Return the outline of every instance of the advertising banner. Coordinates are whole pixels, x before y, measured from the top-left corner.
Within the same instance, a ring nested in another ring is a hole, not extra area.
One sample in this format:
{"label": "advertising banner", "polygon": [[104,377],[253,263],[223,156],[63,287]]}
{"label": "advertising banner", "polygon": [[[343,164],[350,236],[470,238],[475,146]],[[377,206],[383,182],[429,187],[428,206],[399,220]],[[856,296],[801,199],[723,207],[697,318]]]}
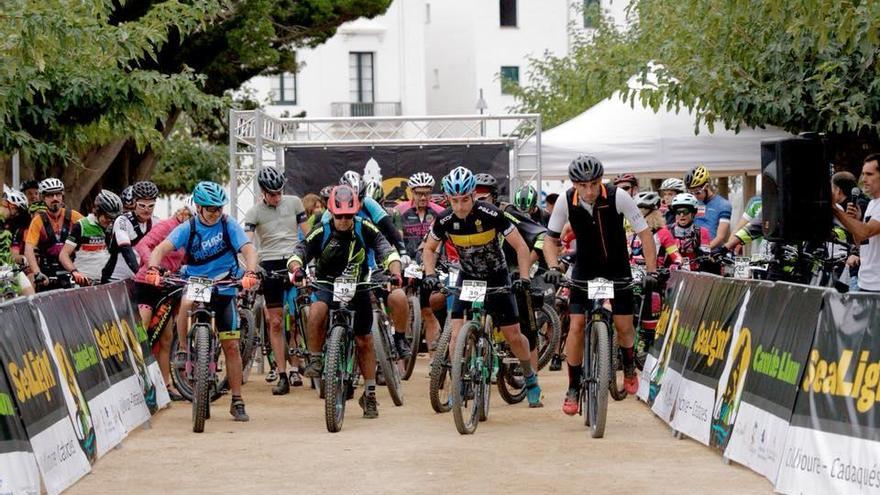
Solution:
{"label": "advertising banner", "polygon": [[785,493],[863,493],[880,491],[880,411],[877,405],[880,387],[880,300],[876,295],[862,294],[843,295],[829,292],[824,295],[824,303],[812,347],[806,360],[776,481],[776,490]]}
{"label": "advertising banner", "polygon": [[36,495],[40,493],[40,479],[35,457],[22,421],[16,410],[13,394],[4,369],[0,373],[0,493]]}

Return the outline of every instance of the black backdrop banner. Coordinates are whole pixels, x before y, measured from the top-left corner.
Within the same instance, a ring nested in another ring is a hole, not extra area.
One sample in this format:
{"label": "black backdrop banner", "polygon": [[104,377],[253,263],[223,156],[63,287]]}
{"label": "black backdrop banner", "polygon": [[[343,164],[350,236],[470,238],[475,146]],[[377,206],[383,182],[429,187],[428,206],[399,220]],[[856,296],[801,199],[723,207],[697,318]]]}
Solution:
{"label": "black backdrop banner", "polygon": [[471,145],[379,146],[334,147],[330,148],[308,147],[290,147],[285,149],[285,173],[287,180],[285,192],[302,196],[308,192],[317,193],[325,186],[337,184],[343,173],[348,170],[354,170],[369,178],[381,176],[387,200],[405,199],[407,178],[415,172],[426,172],[432,174],[437,182],[434,192],[440,192],[440,179],[455,167],[461,165],[470,169],[475,173],[489,173],[498,180],[501,195],[507,194],[509,179],[509,147],[504,144],[475,144]]}

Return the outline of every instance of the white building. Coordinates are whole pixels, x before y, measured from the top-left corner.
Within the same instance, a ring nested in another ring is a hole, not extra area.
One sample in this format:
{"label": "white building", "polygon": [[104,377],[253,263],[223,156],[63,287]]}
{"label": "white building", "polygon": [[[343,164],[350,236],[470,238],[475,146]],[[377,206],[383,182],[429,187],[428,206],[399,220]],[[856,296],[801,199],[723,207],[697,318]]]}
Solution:
{"label": "white building", "polygon": [[[515,84],[526,83],[529,57],[541,57],[547,50],[558,56],[567,55],[570,41],[568,27],[583,28],[590,21],[582,15],[583,4],[594,4],[600,0],[395,0],[385,15],[370,19],[361,19],[342,25],[335,36],[318,47],[296,52],[302,69],[296,74],[255,78],[246,85],[255,90],[260,101],[269,103],[267,111],[273,115],[306,113],[307,117],[478,114],[477,103],[482,89],[485,114],[504,114],[515,103],[502,78]],[[601,0],[602,9],[621,22],[626,0]]]}

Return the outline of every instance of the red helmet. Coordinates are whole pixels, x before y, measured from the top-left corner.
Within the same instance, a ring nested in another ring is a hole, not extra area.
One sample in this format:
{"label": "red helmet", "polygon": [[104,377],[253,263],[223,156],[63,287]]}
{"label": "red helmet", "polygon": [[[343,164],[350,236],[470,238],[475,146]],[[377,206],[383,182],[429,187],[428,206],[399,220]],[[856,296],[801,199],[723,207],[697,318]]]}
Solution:
{"label": "red helmet", "polygon": [[638,180],[634,174],[628,173],[624,173],[616,176],[613,182],[614,186],[624,183],[629,183],[635,186],[639,186]]}
{"label": "red helmet", "polygon": [[328,204],[329,211],[334,215],[356,215],[360,209],[360,202],[357,195],[352,188],[346,185],[340,185],[334,187],[330,193]]}

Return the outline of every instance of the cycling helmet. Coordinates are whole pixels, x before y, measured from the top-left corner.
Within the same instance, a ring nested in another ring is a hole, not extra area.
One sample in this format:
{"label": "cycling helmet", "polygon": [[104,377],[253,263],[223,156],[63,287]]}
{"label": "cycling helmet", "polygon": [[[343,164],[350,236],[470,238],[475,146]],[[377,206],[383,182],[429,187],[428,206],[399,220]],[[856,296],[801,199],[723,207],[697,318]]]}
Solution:
{"label": "cycling helmet", "polygon": [[194,201],[193,200],[193,196],[189,194],[184,201],[184,207],[186,207],[192,215],[196,215],[197,214]]}
{"label": "cycling helmet", "polygon": [[21,191],[25,191],[31,189],[38,189],[39,185],[39,181],[35,180],[30,180],[22,181],[20,189]]}
{"label": "cycling helmet", "polygon": [[48,178],[43,180],[39,183],[38,188],[40,194],[64,192],[64,185],[62,181],[56,178]]}
{"label": "cycling helmet", "polygon": [[492,193],[496,193],[498,188],[497,179],[493,176],[489,174],[485,173],[480,173],[475,176],[476,187],[486,187],[490,189]]}
{"label": "cycling helmet", "polygon": [[587,182],[595,180],[603,176],[604,172],[602,163],[595,157],[587,155],[581,155],[575,159],[570,163],[568,171],[569,179],[574,182]]}
{"label": "cycling helmet", "polygon": [[646,191],[644,192],[640,192],[636,195],[635,199],[638,207],[653,210],[658,209],[660,205],[661,199],[658,193],[651,191]]}
{"label": "cycling helmet", "polygon": [[476,187],[476,180],[472,172],[465,167],[459,166],[452,170],[443,180],[443,189],[446,194],[454,196],[464,195],[472,193]]}
{"label": "cycling helmet", "polygon": [[691,170],[684,178],[684,184],[688,189],[697,188],[706,185],[709,181],[710,177],[708,169],[704,166],[700,165]]}
{"label": "cycling helmet", "polygon": [[340,180],[340,185],[346,185],[351,186],[352,190],[356,191],[359,199],[363,199],[365,193],[366,185],[359,173],[350,170],[345,172]]}
{"label": "cycling helmet", "polygon": [[370,197],[376,201],[381,202],[384,198],[384,192],[382,184],[377,181],[371,181],[367,183],[365,192],[366,196]]}
{"label": "cycling helmet", "polygon": [[155,199],[159,194],[158,188],[155,183],[148,181],[139,181],[133,185],[133,192],[136,199]]}
{"label": "cycling helmet", "polygon": [[120,198],[124,205],[133,208],[135,200],[134,193],[134,186],[127,186],[121,193]]}
{"label": "cycling helmet", "polygon": [[327,186],[321,189],[320,194],[320,195],[323,200],[326,205],[329,199],[331,194],[332,189],[336,186],[330,185]]}
{"label": "cycling helmet", "polygon": [[260,187],[263,191],[270,192],[278,192],[282,190],[285,182],[285,178],[283,173],[274,167],[268,166],[261,169],[258,174],[257,180]]}
{"label": "cycling helmet", "polygon": [[669,190],[676,191],[680,193],[686,190],[684,182],[680,179],[676,178],[669,178],[663,181],[659,189],[660,191]]}
{"label": "cycling helmet", "polygon": [[222,187],[216,183],[208,181],[202,181],[197,184],[194,189],[192,195],[195,204],[201,206],[224,206],[228,201],[226,193]]}
{"label": "cycling helmet", "polygon": [[629,183],[636,187],[639,185],[638,180],[634,174],[629,173],[625,173],[616,176],[612,184],[616,186],[622,183]]}
{"label": "cycling helmet", "polygon": [[3,195],[3,199],[14,205],[18,208],[22,210],[27,210],[29,205],[26,195],[23,193],[14,189],[7,189]]}
{"label": "cycling helmet", "polygon": [[514,204],[520,211],[528,211],[537,205],[537,192],[532,185],[519,188],[514,195]]}
{"label": "cycling helmet", "polygon": [[355,215],[360,209],[360,202],[353,189],[347,185],[339,185],[332,189],[328,203],[328,208],[333,215]]}
{"label": "cycling helmet", "polygon": [[673,209],[680,207],[685,207],[690,209],[694,212],[696,212],[699,206],[699,202],[695,196],[689,193],[680,193],[675,196],[672,201],[671,205]]}
{"label": "cycling helmet", "polygon": [[123,211],[123,204],[121,198],[111,191],[107,190],[101,190],[95,198],[94,205],[97,211],[106,215],[112,218],[119,216]]}
{"label": "cycling helmet", "polygon": [[413,188],[426,187],[433,188],[435,184],[435,180],[433,176],[427,173],[423,172],[419,172],[412,175],[408,180],[408,187]]}

